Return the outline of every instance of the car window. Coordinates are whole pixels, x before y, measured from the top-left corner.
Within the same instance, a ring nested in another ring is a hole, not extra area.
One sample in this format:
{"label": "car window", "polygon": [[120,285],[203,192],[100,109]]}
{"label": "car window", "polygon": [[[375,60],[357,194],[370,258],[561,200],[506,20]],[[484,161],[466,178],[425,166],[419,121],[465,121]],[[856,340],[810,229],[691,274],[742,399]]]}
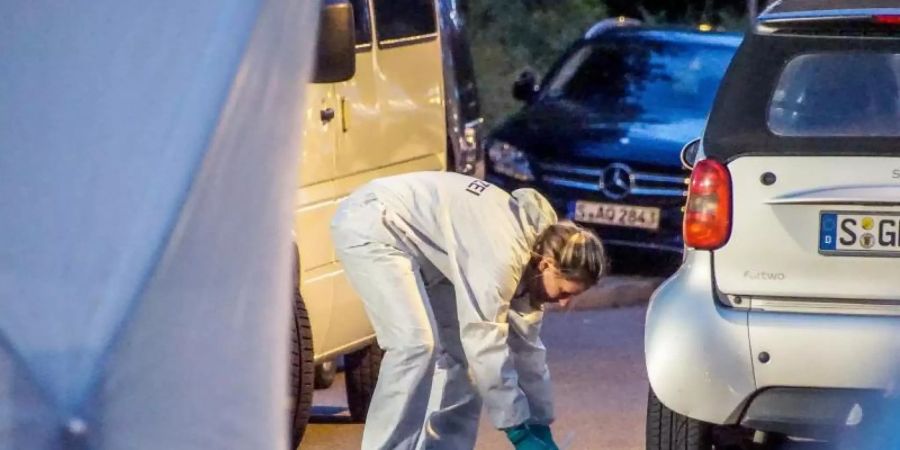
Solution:
{"label": "car window", "polygon": [[356,45],[359,47],[371,45],[372,37],[370,13],[368,0],[351,0],[354,16],[355,33]]}
{"label": "car window", "polygon": [[802,55],[794,58],[785,66],[771,100],[768,115],[768,126],[773,133],[783,136],[822,136],[877,137],[900,136],[900,54],[886,53],[858,53],[837,52]]}
{"label": "car window", "polygon": [[715,93],[735,51],[732,47],[630,39],[588,43],[571,54],[544,85],[542,98],[567,100],[587,105],[593,110],[613,115],[660,116],[682,115],[704,117],[710,109]]}
{"label": "car window", "polygon": [[436,20],[433,0],[374,0],[376,31],[380,43],[396,43],[408,39],[434,35],[436,31]]}

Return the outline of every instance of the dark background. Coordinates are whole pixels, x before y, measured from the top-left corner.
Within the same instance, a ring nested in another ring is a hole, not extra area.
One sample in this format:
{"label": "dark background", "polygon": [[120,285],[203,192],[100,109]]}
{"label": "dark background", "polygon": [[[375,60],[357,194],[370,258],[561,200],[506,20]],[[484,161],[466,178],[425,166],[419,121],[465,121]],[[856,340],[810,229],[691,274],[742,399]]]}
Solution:
{"label": "dark background", "polygon": [[[647,25],[695,28],[706,23],[717,30],[740,31],[746,30],[748,5],[745,0],[457,0],[467,25],[479,86],[483,113],[488,127],[494,126],[505,116],[522,106],[510,96],[512,82],[523,69],[530,69],[542,75],[562,52],[594,23],[605,18],[624,16],[640,19]],[[759,0],[760,9],[766,0]]]}

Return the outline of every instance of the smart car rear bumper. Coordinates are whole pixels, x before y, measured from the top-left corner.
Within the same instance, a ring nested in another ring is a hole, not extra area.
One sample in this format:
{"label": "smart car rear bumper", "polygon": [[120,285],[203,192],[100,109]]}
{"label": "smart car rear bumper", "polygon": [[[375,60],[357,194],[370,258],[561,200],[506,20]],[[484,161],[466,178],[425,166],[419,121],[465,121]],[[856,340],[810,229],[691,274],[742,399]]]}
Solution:
{"label": "smart car rear bumper", "polygon": [[685,262],[677,272],[657,289],[652,297],[647,314],[645,333],[645,356],[650,384],[660,401],[675,412],[710,423],[737,423],[744,404],[756,389],[753,374],[747,325],[748,312],[719,306],[713,298],[710,254],[706,252],[688,252]]}
{"label": "smart car rear bumper", "polygon": [[[881,397],[899,381],[900,357],[900,318],[879,316],[819,314],[773,313],[724,306],[715,299],[710,252],[688,251],[683,266],[653,294],[647,316],[645,338],[646,362],[650,383],[658,398],[669,408],[681,414],[710,423],[756,425],[781,422],[797,425],[822,423],[822,408],[813,406],[818,402],[829,403],[836,390],[876,392]],[[756,399],[765,399],[772,394],[763,395],[769,388],[798,388],[807,402],[807,417],[791,407],[783,410],[771,407],[785,402],[755,404]],[[838,418],[841,414],[835,412],[824,415]]]}

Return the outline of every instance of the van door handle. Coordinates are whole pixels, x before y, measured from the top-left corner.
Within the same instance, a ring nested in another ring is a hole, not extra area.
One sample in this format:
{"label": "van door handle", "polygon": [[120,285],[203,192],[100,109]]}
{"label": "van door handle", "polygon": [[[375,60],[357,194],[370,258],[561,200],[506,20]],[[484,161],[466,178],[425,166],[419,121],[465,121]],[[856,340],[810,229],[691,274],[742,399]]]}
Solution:
{"label": "van door handle", "polygon": [[329,107],[320,111],[320,117],[323,123],[327,123],[334,119],[335,115],[335,113],[334,109]]}
{"label": "van door handle", "polygon": [[345,97],[341,97],[340,103],[342,123],[342,130],[345,134],[349,129],[350,115],[350,110],[347,106],[347,102]]}

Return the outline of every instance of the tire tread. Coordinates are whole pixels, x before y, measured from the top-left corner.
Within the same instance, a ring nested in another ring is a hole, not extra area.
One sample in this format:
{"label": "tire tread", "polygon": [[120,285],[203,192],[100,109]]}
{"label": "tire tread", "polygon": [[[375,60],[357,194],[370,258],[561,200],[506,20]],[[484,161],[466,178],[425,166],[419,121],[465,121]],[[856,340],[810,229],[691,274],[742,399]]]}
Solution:
{"label": "tire tread", "polygon": [[307,311],[298,287],[294,284],[293,313],[291,323],[291,351],[290,360],[291,438],[292,448],[297,448],[302,438],[311,415],[314,386],[315,370],[313,355],[312,331]]}
{"label": "tire tread", "polygon": [[384,352],[374,343],[366,347],[345,355],[345,376],[348,405],[351,417],[354,422],[361,423],[365,421],[378,379],[379,372]]}
{"label": "tire tread", "polygon": [[651,450],[707,450],[712,449],[712,425],[682,415],[671,410],[661,403],[651,389],[648,395],[646,430],[646,449]]}

